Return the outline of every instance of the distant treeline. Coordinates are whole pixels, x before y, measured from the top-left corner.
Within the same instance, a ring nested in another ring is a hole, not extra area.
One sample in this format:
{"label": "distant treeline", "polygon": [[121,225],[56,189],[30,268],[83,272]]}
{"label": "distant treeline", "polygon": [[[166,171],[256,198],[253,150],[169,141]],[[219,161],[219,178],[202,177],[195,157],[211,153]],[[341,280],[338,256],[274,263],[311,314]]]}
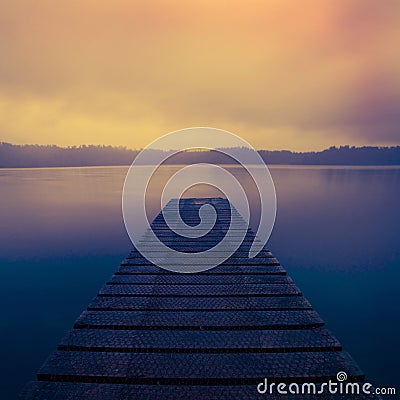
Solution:
{"label": "distant treeline", "polygon": [[[132,150],[124,147],[98,146],[94,145],[62,148],[57,146],[35,145],[16,145],[0,142],[0,168],[31,167],[57,167],[90,166],[130,165],[140,150]],[[390,147],[358,147],[343,146],[334,147],[318,152],[294,152],[285,150],[277,151],[259,150],[259,154],[267,164],[330,165],[400,165],[400,146]],[[231,159],[217,151],[189,151],[180,153],[169,158],[166,163],[171,164],[188,164],[202,162],[218,164],[228,164],[233,163]],[[147,155],[146,164],[154,164],[161,154],[165,156],[171,155],[174,151],[164,152],[160,150],[150,150]],[[243,148],[236,148],[232,151],[246,161],[249,150]]]}

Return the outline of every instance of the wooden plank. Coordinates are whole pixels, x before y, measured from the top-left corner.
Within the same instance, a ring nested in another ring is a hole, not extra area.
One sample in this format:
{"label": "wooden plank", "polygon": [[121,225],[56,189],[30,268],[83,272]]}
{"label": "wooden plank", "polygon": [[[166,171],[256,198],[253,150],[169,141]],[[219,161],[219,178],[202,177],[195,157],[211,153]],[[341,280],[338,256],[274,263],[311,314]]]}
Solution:
{"label": "wooden plank", "polygon": [[156,285],[152,286],[144,285],[120,285],[114,284],[103,286],[99,293],[100,296],[171,296],[175,297],[184,296],[207,296],[211,297],[234,296],[280,296],[284,295],[289,296],[298,296],[302,294],[295,284],[265,284],[261,285],[257,284],[237,285],[191,285],[187,284],[183,285]]}
{"label": "wooden plank", "polygon": [[[53,382],[33,382],[24,389],[24,398],[27,400],[64,400],[68,399],[79,400],[128,400],[132,399],[139,400],[157,399],[168,400],[184,399],[199,400],[231,400],[235,399],[246,400],[314,400],[317,398],[321,400],[349,400],[349,395],[343,394],[295,395],[282,395],[275,392],[271,395],[262,394],[258,394],[255,385],[232,385],[216,386],[204,385],[200,386],[188,385],[140,385],[124,384]],[[359,400],[369,400],[378,399],[381,397],[374,395],[361,393],[350,397]],[[320,385],[316,384],[317,390],[320,390]]]}
{"label": "wooden plank", "polygon": [[361,380],[365,377],[352,359],[346,352],[337,351],[331,352],[268,353],[213,354],[185,353],[131,353],[111,352],[55,351],[38,372],[38,380],[105,383],[138,384],[169,384],[194,385],[208,384],[223,385],[256,384],[267,377],[271,382],[313,382],[324,381],[329,378],[335,379],[338,371],[346,371],[351,380]]}
{"label": "wooden plank", "polygon": [[[279,265],[258,265],[254,266],[236,265],[221,265],[216,267],[196,274],[207,275],[229,274],[230,275],[237,274],[245,275],[252,274],[275,275],[286,275],[286,271]],[[177,273],[149,264],[146,265],[122,264],[119,270],[116,274],[132,274],[136,273],[143,274],[175,274]]]}
{"label": "wooden plank", "polygon": [[318,328],[307,330],[248,330],[244,331],[227,330],[211,331],[203,330],[199,331],[177,330],[153,330],[149,331],[137,330],[84,329],[73,329],[64,337],[59,346],[59,350],[88,351],[141,352],[165,352],[210,353],[273,352],[328,351],[341,351],[341,346],[337,339],[325,328]]}
{"label": "wooden plank", "polygon": [[311,310],[261,311],[216,311],[211,313],[203,311],[166,311],[84,311],[78,318],[75,324],[75,328],[93,328],[102,329],[106,328],[115,329],[163,329],[168,327],[170,329],[188,329],[193,330],[208,329],[309,329],[324,325],[323,321],[315,311]]}
{"label": "wooden plank", "polygon": [[247,296],[238,297],[230,296],[212,298],[207,296],[199,297],[132,297],[134,296],[126,297],[122,296],[114,297],[97,296],[88,306],[88,310],[115,311],[133,311],[138,310],[157,311],[166,310],[207,311],[211,312],[216,311],[233,310],[231,311],[248,310],[258,311],[269,310],[291,310],[312,309],[311,304],[302,296],[249,297]]}
{"label": "wooden plank", "polygon": [[290,277],[281,275],[199,275],[176,274],[166,275],[167,274],[158,276],[152,275],[113,275],[107,284],[119,284],[142,285],[226,285],[269,284],[293,284],[293,281]]}

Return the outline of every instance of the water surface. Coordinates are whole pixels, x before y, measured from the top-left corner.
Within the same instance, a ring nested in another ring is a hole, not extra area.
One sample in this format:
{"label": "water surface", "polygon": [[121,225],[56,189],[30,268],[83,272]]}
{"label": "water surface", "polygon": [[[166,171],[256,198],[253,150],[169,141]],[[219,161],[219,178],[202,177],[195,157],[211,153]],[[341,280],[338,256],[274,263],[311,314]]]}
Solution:
{"label": "water surface", "polygon": [[[399,380],[398,370],[400,326],[398,294],[400,275],[400,214],[398,204],[400,196],[400,168],[274,166],[270,169],[277,189],[278,207],[276,224],[268,245],[344,346],[353,356],[367,375],[369,381],[379,386],[395,386]],[[16,169],[0,169],[1,196],[0,201],[0,292],[2,309],[0,322],[2,351],[0,376],[3,398],[14,399],[23,385],[34,377],[37,370],[75,320],[130,249],[131,245],[123,224],[121,209],[121,194],[127,167],[94,167],[90,168]],[[160,170],[159,184],[180,167],[167,165]],[[156,194],[149,198],[149,218],[159,211]],[[191,195],[216,195],[211,188],[199,187],[192,190]],[[256,197],[252,198],[252,226],[257,226]],[[240,171],[232,167],[232,171],[241,176]]]}

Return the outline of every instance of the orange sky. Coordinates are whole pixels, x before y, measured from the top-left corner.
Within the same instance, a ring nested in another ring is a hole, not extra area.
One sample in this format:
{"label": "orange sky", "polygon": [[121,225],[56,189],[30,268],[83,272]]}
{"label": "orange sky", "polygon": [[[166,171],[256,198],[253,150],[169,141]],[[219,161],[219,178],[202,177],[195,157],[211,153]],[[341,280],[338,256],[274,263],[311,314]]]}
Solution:
{"label": "orange sky", "polygon": [[383,145],[400,144],[400,2],[396,0],[225,0],[159,0],[155,1],[113,0],[0,0],[0,141],[65,145],[108,144],[139,148],[167,132],[191,126],[212,126],[237,133],[257,148],[303,150],[317,150],[333,145]]}

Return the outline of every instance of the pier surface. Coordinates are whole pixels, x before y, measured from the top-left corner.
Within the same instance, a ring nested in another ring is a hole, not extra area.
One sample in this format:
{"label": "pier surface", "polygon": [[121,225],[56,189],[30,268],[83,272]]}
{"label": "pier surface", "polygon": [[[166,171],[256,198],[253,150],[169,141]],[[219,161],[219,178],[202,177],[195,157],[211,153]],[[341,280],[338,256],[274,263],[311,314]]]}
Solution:
{"label": "pier surface", "polygon": [[[247,257],[249,247],[256,236],[242,221],[247,236],[234,255],[215,268],[195,274],[179,274],[154,266],[134,249],[77,320],[73,328],[61,341],[57,349],[39,370],[36,381],[29,384],[21,395],[24,399],[50,400],[177,399],[205,400],[218,399],[300,399],[317,398],[321,399],[378,398],[365,395],[355,396],[327,394],[318,396],[269,394],[257,394],[257,385],[267,377],[269,383],[321,383],[336,379],[337,372],[344,371],[348,375],[347,382],[364,382],[364,375],[348,353],[342,350],[341,344],[325,327],[323,321],[273,255],[266,249],[253,259]],[[226,199],[215,198],[211,199],[180,199],[181,216],[190,226],[200,223],[198,209],[205,203],[212,204],[219,214],[213,230],[200,239],[183,239],[167,229],[162,212],[153,220],[152,229],[167,245],[190,254],[213,246],[221,240],[230,218],[230,206]]]}

